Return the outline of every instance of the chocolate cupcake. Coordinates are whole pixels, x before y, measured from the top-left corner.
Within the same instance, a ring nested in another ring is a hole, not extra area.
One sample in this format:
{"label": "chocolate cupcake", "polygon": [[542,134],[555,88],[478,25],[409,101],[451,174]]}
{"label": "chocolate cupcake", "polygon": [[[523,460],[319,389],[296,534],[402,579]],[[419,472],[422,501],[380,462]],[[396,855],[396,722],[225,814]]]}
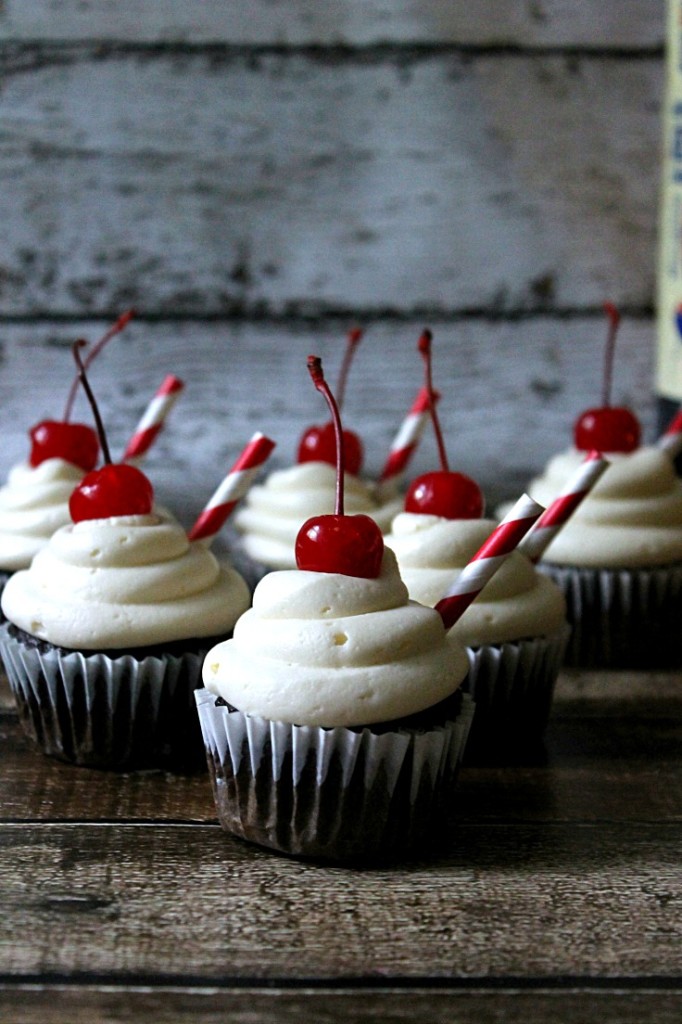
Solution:
{"label": "chocolate cupcake", "polygon": [[25,730],[44,753],[76,764],[109,769],[166,768],[182,770],[204,766],[204,753],[193,707],[193,691],[200,685],[203,656],[217,636],[228,636],[237,617],[249,604],[249,591],[243,579],[227,564],[221,564],[202,543],[190,543],[182,527],[168,514],[152,512],[82,520],[58,530],[28,568],[12,575],[3,592],[2,607],[6,620],[0,634],[0,651]]}
{"label": "chocolate cupcake", "polygon": [[[682,613],[682,482],[676,475],[671,457],[661,448],[646,446],[627,452],[606,453],[610,466],[547,549],[538,567],[556,582],[565,595],[572,632],[565,659],[568,665],[587,668],[670,669],[682,666],[682,648],[679,642],[679,624]],[[530,482],[529,493],[544,505],[551,502],[585,456],[575,447],[552,458],[542,475]]]}
{"label": "chocolate cupcake", "polygon": [[473,713],[472,701],[459,690],[469,665],[463,646],[453,637],[447,637],[439,614],[409,601],[392,552],[386,550],[378,577],[364,578],[328,571],[279,571],[266,575],[254,591],[253,607],[237,621],[233,638],[214,647],[206,657],[203,675],[206,688],[196,694],[211,780],[222,827],[234,835],[284,853],[335,862],[373,861],[412,854],[435,842],[452,800],[452,788],[460,764]]}

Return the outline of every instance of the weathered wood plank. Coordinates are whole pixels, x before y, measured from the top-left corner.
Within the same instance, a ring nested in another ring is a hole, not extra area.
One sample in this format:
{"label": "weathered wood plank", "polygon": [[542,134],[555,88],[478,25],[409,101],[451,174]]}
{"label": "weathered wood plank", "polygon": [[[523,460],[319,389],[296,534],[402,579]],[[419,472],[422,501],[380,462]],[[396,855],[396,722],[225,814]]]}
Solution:
{"label": "weathered wood plank", "polygon": [[17,980],[106,973],[111,982],[150,978],[208,983],[213,979],[351,979],[355,977],[462,978],[680,976],[682,965],[682,880],[678,865],[682,825],[612,824],[460,825],[453,834],[448,853],[433,863],[418,863],[406,868],[363,871],[323,868],[274,856],[229,839],[217,826],[132,826],[120,823],[97,826],[1,826],[3,868],[0,877],[0,970]]}
{"label": "weathered wood plank", "polygon": [[[145,406],[166,372],[174,372],[186,381],[186,388],[145,465],[159,493],[189,525],[255,429],[264,431],[278,442],[272,464],[292,464],[301,430],[326,415],[304,369],[308,352],[319,352],[332,381],[336,374],[349,320],[278,324],[150,323],[135,321],[106,349],[92,369],[92,383],[100,403],[114,458],[122,451]],[[597,401],[605,326],[601,315],[568,320],[536,319],[507,323],[473,319],[454,323],[433,323],[435,380],[444,397],[439,407],[452,463],[480,481],[492,506],[501,497],[515,497],[550,455],[570,444],[573,422],[580,411]],[[3,445],[0,475],[4,478],[11,463],[27,458],[29,427],[44,417],[60,417],[71,377],[70,343],[79,335],[95,340],[106,327],[103,322],[0,325],[0,427]],[[376,475],[383,465],[391,442],[422,380],[422,365],[415,346],[424,321],[370,323],[351,375],[345,406],[346,424],[362,433],[365,443],[367,472]],[[654,438],[651,379],[653,329],[650,320],[624,320],[619,341],[613,400],[631,405],[642,418],[647,438]],[[427,434],[413,462],[414,475],[433,468],[437,449]],[[77,414],[91,418],[84,399],[79,399]]]}
{"label": "weathered wood plank", "polygon": [[[465,767],[453,797],[453,817],[462,822],[576,821],[682,821],[682,702],[678,699],[676,707],[666,702],[667,715],[637,717],[639,704],[632,707],[630,716],[563,716],[561,701],[557,702],[543,747],[520,753],[517,765]],[[207,775],[188,777],[160,773],[109,773],[76,768],[45,758],[25,739],[15,716],[0,716],[0,744],[3,754],[0,820],[41,821],[149,821],[216,822],[216,813]]]}
{"label": "weathered wood plank", "polygon": [[438,989],[378,990],[357,988],[349,991],[330,989],[315,990],[251,989],[220,991],[213,989],[185,991],[153,988],[150,992],[87,987],[0,988],[0,1015],[10,1024],[161,1024],[171,1019],[176,1024],[222,1024],[227,1018],[243,1024],[296,1024],[306,1018],[321,1024],[362,1024],[369,1021],[380,1021],[384,1024],[443,1024],[443,1020],[466,1024],[526,1024],[530,1021],[561,1021],[567,1024],[640,1024],[647,1021],[659,1024],[679,1024],[682,997],[678,991],[577,991],[575,984],[570,990],[540,991],[506,990],[443,991]]}
{"label": "weathered wood plank", "polygon": [[663,32],[663,5],[655,0],[622,0],[611,6],[595,0],[583,0],[578,4],[565,0],[543,0],[537,3],[511,4],[506,0],[479,0],[473,5],[434,0],[346,0],[342,5],[298,0],[275,4],[262,0],[251,0],[248,6],[216,0],[190,4],[179,0],[61,0],[58,13],[48,0],[5,0],[0,18],[0,38],[99,39],[164,42],[168,40],[268,44],[362,44],[387,41],[458,42],[476,45],[506,44],[535,45],[641,46],[660,44]]}
{"label": "weathered wood plank", "polygon": [[134,304],[146,312],[212,314],[312,311],[435,311],[594,308],[607,297],[636,309],[651,306],[655,271],[656,202],[659,182],[661,59],[631,60],[551,56],[420,54],[341,55],[330,61],[324,54],[147,53],[70,48],[6,58],[3,92],[4,130],[0,146],[0,216],[6,240],[0,260],[0,314],[88,313]]}

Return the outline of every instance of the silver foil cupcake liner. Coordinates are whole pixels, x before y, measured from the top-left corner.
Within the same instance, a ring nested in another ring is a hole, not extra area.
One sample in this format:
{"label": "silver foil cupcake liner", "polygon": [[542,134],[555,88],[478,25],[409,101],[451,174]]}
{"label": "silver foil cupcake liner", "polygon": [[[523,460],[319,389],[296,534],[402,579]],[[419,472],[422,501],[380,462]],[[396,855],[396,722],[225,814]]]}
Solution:
{"label": "silver foil cupcake liner", "polygon": [[680,623],[682,619],[682,564],[631,570],[588,569],[540,563],[539,568],[560,586],[567,600],[568,618],[573,627],[564,662],[571,667],[637,669],[671,669],[682,667],[682,644],[680,640]]}
{"label": "silver foil cupcake liner", "polygon": [[571,628],[567,625],[550,636],[523,639],[498,645],[483,645],[477,648],[467,648],[470,670],[462,686],[475,700],[476,712],[465,759],[472,760],[488,755],[495,757],[521,750],[530,742],[536,742],[542,738],[549,718],[556,680],[563,662]]}
{"label": "silver foil cupcake liner", "polygon": [[63,652],[56,648],[42,649],[9,634],[5,623],[0,630],[0,652],[24,730],[45,755],[82,766],[120,770],[159,768],[181,771],[205,771],[205,754],[194,706],[194,690],[200,686],[204,652],[139,658],[125,653],[115,658],[102,653]]}
{"label": "silver foil cupcake liner", "polygon": [[467,694],[454,694],[451,716],[423,730],[379,728],[323,728],[292,725],[243,714],[217,701],[215,694],[203,689],[195,694],[219,820],[225,830],[247,840],[287,854],[337,862],[359,862],[390,858],[413,852],[430,840],[449,811],[453,785],[461,762],[474,711],[473,702]]}

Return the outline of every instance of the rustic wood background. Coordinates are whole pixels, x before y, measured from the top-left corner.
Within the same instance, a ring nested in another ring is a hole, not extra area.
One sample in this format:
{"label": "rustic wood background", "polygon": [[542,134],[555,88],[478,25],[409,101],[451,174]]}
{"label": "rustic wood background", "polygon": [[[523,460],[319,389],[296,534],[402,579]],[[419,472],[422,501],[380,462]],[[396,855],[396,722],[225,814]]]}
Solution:
{"label": "rustic wood background", "polygon": [[[161,493],[188,517],[200,507],[252,431],[261,428],[279,441],[277,459],[289,463],[301,428],[325,415],[303,369],[306,353],[317,350],[335,370],[346,327],[359,322],[368,329],[347,393],[347,422],[365,435],[368,471],[377,471],[422,375],[414,343],[424,324],[436,333],[435,369],[452,462],[478,478],[493,501],[514,494],[552,452],[568,443],[575,414],[599,399],[604,299],[614,300],[624,313],[613,397],[636,408],[650,438],[655,433],[652,379],[664,28],[664,0],[532,0],[512,5],[506,0],[346,0],[342,5],[305,0],[201,0],[6,0],[0,6],[1,95],[0,418],[3,446],[0,474],[27,452],[26,429],[40,417],[59,417],[72,368],[67,346],[79,334],[94,339],[119,312],[134,305],[139,317],[92,370],[114,449],[124,444],[151,393],[167,370],[185,377],[187,390],[147,467]],[[432,468],[436,447],[426,442],[414,469]]]}

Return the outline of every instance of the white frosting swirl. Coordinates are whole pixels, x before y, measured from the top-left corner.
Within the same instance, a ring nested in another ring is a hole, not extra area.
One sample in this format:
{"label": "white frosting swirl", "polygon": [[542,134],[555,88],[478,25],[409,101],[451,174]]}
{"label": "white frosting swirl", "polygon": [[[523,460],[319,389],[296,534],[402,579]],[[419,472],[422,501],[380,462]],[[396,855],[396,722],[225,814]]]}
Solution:
{"label": "white frosting swirl", "polygon": [[[475,647],[485,644],[499,644],[531,637],[550,635],[560,629],[566,618],[565,600],[558,586],[535,568],[525,556],[515,550],[502,565],[451,630],[467,646]],[[396,553],[401,575],[412,598],[426,605],[435,606],[496,526],[495,520],[469,519],[451,520],[427,514],[402,513],[394,519],[392,532],[384,541]]]}
{"label": "white frosting swirl", "polygon": [[220,563],[202,543],[190,543],[183,528],[169,515],[159,514],[126,516],[84,521],[61,528],[35,557],[29,569],[13,574],[2,594],[2,610],[9,620],[27,632],[59,646],[80,649],[100,649],[148,646],[172,641],[227,633],[250,602],[247,584],[230,566]]}
{"label": "white frosting swirl", "polygon": [[468,660],[460,642],[444,632],[440,615],[409,600],[392,552],[386,550],[378,579],[364,579],[337,574],[290,570],[270,573],[256,586],[252,608],[236,622],[233,639],[217,644],[206,656],[203,672],[205,686],[245,713],[294,724],[326,727],[360,725],[393,720],[432,706],[455,691],[467,672]]}
{"label": "white frosting swirl", "polygon": [[[272,472],[263,483],[252,487],[234,517],[234,525],[243,535],[242,544],[247,554],[256,561],[276,569],[295,568],[295,542],[300,527],[310,516],[334,513],[336,488],[336,469],[329,464],[321,462],[304,462],[286,469]],[[344,483],[344,511],[348,514],[364,513],[372,517],[383,531],[388,529],[392,516],[401,503],[397,495],[381,505],[374,496],[372,488],[357,477],[346,473]]]}
{"label": "white frosting swirl", "polygon": [[[668,564],[682,559],[682,482],[676,475],[672,461],[666,453],[655,447],[642,447],[628,454],[605,453],[610,463],[604,474],[546,550],[542,560],[550,563],[596,568],[634,568]],[[558,494],[585,458],[585,453],[573,448],[552,457],[543,473],[529,484],[529,494],[543,505],[549,504]]]}
{"label": "white frosting swirl", "polygon": [[71,494],[84,475],[80,468],[60,458],[49,458],[34,468],[27,463],[21,463],[12,467],[8,475],[7,482],[0,490],[0,569],[11,572],[28,567],[35,554],[44,546],[55,531],[71,521],[68,505]]}

